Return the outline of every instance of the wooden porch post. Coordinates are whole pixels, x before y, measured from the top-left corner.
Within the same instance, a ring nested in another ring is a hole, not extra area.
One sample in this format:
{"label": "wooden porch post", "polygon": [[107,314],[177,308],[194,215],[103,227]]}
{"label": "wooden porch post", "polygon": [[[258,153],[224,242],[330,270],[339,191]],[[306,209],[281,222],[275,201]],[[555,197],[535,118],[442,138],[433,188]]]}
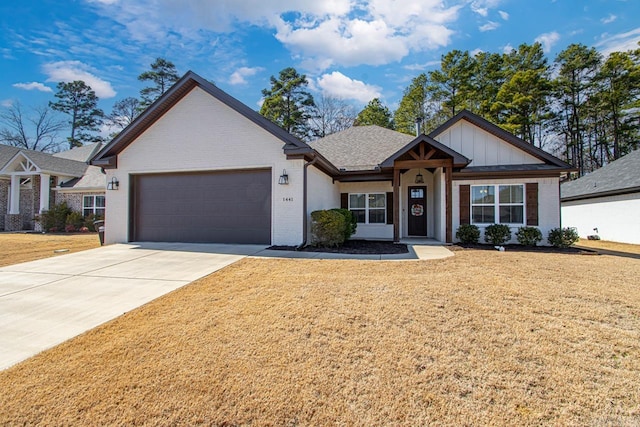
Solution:
{"label": "wooden porch post", "polygon": [[400,232],[399,229],[400,209],[399,205],[400,201],[400,190],[400,169],[394,167],[393,182],[393,224],[394,242],[399,242],[400,238],[399,236]]}
{"label": "wooden porch post", "polygon": [[445,168],[445,182],[446,204],[446,243],[452,243],[452,180],[453,160],[447,160]]}

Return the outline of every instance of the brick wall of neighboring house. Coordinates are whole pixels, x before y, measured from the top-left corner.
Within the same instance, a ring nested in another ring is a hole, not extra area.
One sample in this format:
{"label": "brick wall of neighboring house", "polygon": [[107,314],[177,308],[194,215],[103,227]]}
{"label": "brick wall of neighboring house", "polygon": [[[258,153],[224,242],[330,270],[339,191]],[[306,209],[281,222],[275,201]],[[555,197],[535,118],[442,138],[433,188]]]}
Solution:
{"label": "brick wall of neighboring house", "polygon": [[6,180],[0,180],[0,230],[5,230],[5,216],[8,212],[8,190],[10,181]]}
{"label": "brick wall of neighboring house", "polygon": [[85,192],[67,193],[57,192],[55,202],[57,204],[64,202],[66,202],[68,206],[71,210],[83,213],[83,196],[96,195],[104,195],[104,193],[93,191],[95,192]]}
{"label": "brick wall of neighboring house", "polygon": [[33,207],[34,203],[34,191],[33,187],[30,189],[21,188],[20,193],[20,214],[22,218],[22,229],[26,230],[34,228],[33,227],[34,211]]}

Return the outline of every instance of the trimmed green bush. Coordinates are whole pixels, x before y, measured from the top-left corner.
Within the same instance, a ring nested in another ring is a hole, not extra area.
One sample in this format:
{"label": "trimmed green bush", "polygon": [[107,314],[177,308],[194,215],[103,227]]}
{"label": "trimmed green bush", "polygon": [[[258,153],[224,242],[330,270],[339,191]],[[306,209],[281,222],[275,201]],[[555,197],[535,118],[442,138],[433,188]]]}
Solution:
{"label": "trimmed green bush", "polygon": [[42,226],[42,231],[55,232],[65,230],[67,217],[72,211],[65,202],[63,202],[52,206],[48,211],[47,211],[39,215],[39,220]]}
{"label": "trimmed green bush", "polygon": [[535,246],[542,241],[543,237],[542,233],[538,228],[534,227],[520,227],[516,233],[516,237],[518,241],[521,245],[530,246]]}
{"label": "trimmed green bush", "polygon": [[556,247],[563,248],[567,248],[573,245],[579,240],[579,236],[575,228],[555,228],[549,231],[547,241],[548,239],[548,243]]}
{"label": "trimmed green bush", "polygon": [[90,214],[85,217],[84,218],[84,222],[83,226],[88,228],[88,231],[94,232],[98,231],[97,230],[94,225],[95,221],[104,219],[101,215]]}
{"label": "trimmed green bush", "polygon": [[[84,223],[84,219],[81,213],[77,212],[72,212],[67,215],[66,222],[65,221],[66,226],[65,229],[69,229],[71,231],[75,231],[83,227]],[[73,230],[70,229],[73,228]]]}
{"label": "trimmed green bush", "polygon": [[348,240],[356,232],[357,226],[357,219],[350,210],[341,208],[335,208],[331,210],[339,213],[344,216],[345,220],[344,241]]}
{"label": "trimmed green bush", "polygon": [[480,236],[480,232],[479,228],[475,225],[469,224],[463,224],[459,226],[456,232],[456,237],[461,243],[466,244],[477,244],[479,240]]}
{"label": "trimmed green bush", "polygon": [[485,242],[487,242],[493,245],[501,245],[505,243],[510,240],[512,235],[509,226],[504,224],[493,224],[485,227],[484,238]]}
{"label": "trimmed green bush", "polygon": [[332,247],[339,246],[344,242],[345,238],[346,221],[344,215],[334,210],[319,210],[311,213],[312,224],[311,222],[312,244],[325,247]]}

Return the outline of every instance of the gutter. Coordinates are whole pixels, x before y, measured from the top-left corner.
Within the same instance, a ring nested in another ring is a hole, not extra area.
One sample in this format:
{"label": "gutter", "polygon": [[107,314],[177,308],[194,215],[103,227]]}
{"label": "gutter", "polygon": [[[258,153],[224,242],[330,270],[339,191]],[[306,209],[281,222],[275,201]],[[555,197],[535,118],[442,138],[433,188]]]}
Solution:
{"label": "gutter", "polygon": [[307,209],[308,187],[308,175],[307,170],[309,166],[315,164],[319,157],[314,156],[312,160],[305,163],[303,169],[303,240],[301,244],[295,250],[300,250],[307,245],[307,241],[308,224],[307,217]]}

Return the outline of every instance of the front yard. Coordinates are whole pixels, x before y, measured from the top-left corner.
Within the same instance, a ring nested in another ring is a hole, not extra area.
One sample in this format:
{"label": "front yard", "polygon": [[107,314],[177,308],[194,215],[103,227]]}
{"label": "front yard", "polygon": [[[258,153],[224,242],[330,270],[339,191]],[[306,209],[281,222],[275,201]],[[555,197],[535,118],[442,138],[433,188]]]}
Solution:
{"label": "front yard", "polygon": [[592,255],[458,250],[455,257],[439,261],[412,262],[339,261],[247,258],[55,348],[0,373],[0,425],[44,424],[69,425],[135,424],[278,425],[638,425],[640,421],[640,261],[630,258]]}
{"label": "front yard", "polygon": [[59,255],[61,254],[80,251],[95,248],[100,246],[97,233],[75,234],[49,234],[27,233],[0,233],[0,267]]}

